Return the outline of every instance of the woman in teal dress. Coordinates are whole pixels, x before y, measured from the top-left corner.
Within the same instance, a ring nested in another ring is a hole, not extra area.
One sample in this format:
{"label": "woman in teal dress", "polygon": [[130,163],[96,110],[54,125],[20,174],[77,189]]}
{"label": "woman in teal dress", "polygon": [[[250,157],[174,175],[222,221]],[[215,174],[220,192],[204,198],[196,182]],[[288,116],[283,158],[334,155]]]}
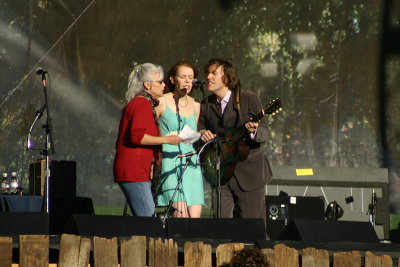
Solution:
{"label": "woman in teal dress", "polygon": [[[162,149],[162,165],[161,178],[157,193],[157,206],[168,206],[174,194],[179,179],[183,173],[183,177],[174,197],[172,207],[175,209],[174,216],[184,218],[200,218],[204,199],[203,180],[200,165],[196,165],[197,153],[189,157],[180,157],[178,156],[195,150],[193,146],[182,143],[178,146],[174,146],[165,144]],[[162,134],[163,136],[179,134],[186,125],[194,131],[197,131],[197,123],[200,111],[200,104],[195,99],[188,95],[192,89],[192,82],[197,73],[193,65],[187,62],[182,61],[175,64],[168,73],[166,84],[169,92],[160,98],[160,102],[156,109]],[[187,160],[189,160],[188,167],[184,170]]]}

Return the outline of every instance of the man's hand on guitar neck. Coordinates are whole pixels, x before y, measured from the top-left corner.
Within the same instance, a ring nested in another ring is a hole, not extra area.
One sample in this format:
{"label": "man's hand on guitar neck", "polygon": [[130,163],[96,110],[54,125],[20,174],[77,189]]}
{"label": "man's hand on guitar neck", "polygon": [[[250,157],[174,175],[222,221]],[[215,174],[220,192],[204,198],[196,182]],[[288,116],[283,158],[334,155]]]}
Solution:
{"label": "man's hand on guitar neck", "polygon": [[216,134],[214,134],[209,130],[202,130],[198,132],[201,134],[201,139],[203,142],[207,142],[215,138],[216,136]]}
{"label": "man's hand on guitar neck", "polygon": [[258,122],[254,122],[250,121],[246,123],[245,122],[245,126],[248,131],[253,134],[256,133],[258,126],[259,125]]}

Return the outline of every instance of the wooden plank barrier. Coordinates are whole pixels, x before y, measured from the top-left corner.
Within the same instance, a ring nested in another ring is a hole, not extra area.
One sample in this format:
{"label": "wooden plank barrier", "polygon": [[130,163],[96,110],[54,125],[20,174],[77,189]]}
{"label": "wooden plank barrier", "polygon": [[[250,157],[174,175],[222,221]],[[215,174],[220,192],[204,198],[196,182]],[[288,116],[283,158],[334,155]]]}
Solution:
{"label": "wooden plank barrier", "polygon": [[[149,246],[148,250],[149,260],[148,267],[176,267],[178,264],[178,244],[171,239],[167,239],[163,240],[160,238],[156,239],[152,238],[149,238]],[[139,266],[138,264],[133,266]]]}
{"label": "wooden plank barrier", "polygon": [[365,267],[391,267],[393,266],[393,262],[391,258],[387,255],[377,256],[372,253],[373,252],[367,251],[365,254]]}
{"label": "wooden plank barrier", "polygon": [[19,235],[19,267],[49,267],[49,235]]}
{"label": "wooden plank barrier", "polygon": [[149,238],[148,249],[148,266],[150,267],[154,267],[155,265],[155,239],[153,238]]}
{"label": "wooden plank barrier", "polygon": [[0,267],[10,267],[12,264],[12,238],[10,237],[0,237]]}
{"label": "wooden plank barrier", "polygon": [[[147,267],[178,267],[178,244],[171,239],[150,238],[147,246],[147,236],[133,236],[128,240],[122,240],[120,246],[120,266],[118,254],[118,242],[116,237],[109,239],[97,237],[93,237],[93,261],[95,267],[110,266],[117,266],[126,267],[130,266]],[[0,237],[0,266],[41,267],[56,266],[57,264],[49,264],[49,235],[20,235],[19,240],[19,264],[12,264],[12,237]],[[74,235],[63,234],[61,238],[58,267],[85,267],[89,266],[90,253],[92,240]],[[358,251],[332,253],[332,267],[393,267],[393,259],[387,255],[378,256],[369,251],[364,254],[364,265],[361,265],[362,254]],[[212,267],[212,246],[201,242],[185,242],[184,247],[184,267]],[[273,249],[261,249],[262,253],[267,256],[270,267],[299,267],[299,254],[297,249],[291,248],[283,244],[276,244]],[[331,267],[328,251],[311,248],[306,248],[301,251],[301,266],[314,267]],[[230,261],[244,247],[244,243],[227,243],[218,245],[216,249],[216,266],[220,266]],[[400,266],[400,257],[397,261],[397,266]],[[148,247],[148,253],[145,252]]]}
{"label": "wooden plank barrier", "polygon": [[116,267],[119,265],[118,262],[118,246],[117,239],[118,238],[114,237],[110,239],[95,236],[94,238],[93,236],[93,251],[94,265],[97,267]]}
{"label": "wooden plank barrier", "polygon": [[269,267],[279,267],[275,265],[275,254],[273,249],[267,248],[263,248],[265,249],[261,249],[262,253],[267,256],[268,264],[269,262]]}
{"label": "wooden plank barrier", "polygon": [[212,249],[211,245],[205,244],[202,242],[186,242],[184,245],[184,266],[187,267],[211,267],[212,265]]}
{"label": "wooden plank barrier", "polygon": [[58,265],[61,267],[76,267],[78,266],[79,256],[79,247],[81,238],[80,236],[70,235],[63,234],[61,238],[59,253],[59,258]]}
{"label": "wooden plank barrier", "polygon": [[87,238],[81,238],[80,236],[65,234],[61,235],[61,240],[59,252],[59,258],[58,267],[87,267],[89,263],[91,246],[91,240]]}
{"label": "wooden plank barrier", "polygon": [[381,267],[381,257],[375,255],[368,251],[365,254],[365,267]]}
{"label": "wooden plank barrier", "polygon": [[352,251],[350,252],[342,252],[334,253],[333,256],[333,267],[361,267],[361,256],[360,252],[356,251]]}
{"label": "wooden plank barrier", "polygon": [[315,267],[329,267],[330,263],[328,251],[324,250],[321,250],[313,248],[307,248],[302,250],[302,266]]}
{"label": "wooden plank barrier", "polygon": [[144,236],[132,236],[129,240],[125,240],[121,241],[120,249],[121,257],[121,267],[135,266],[140,267],[145,267],[146,265],[146,241],[148,239]]}
{"label": "wooden plank barrier", "polygon": [[392,258],[388,255],[382,255],[381,258],[381,267],[393,267],[393,262]]}
{"label": "wooden plank barrier", "polygon": [[169,239],[168,242],[168,265],[165,266],[170,267],[176,267],[178,264],[178,245],[177,243],[172,240],[174,239]]}
{"label": "wooden plank barrier", "polygon": [[283,244],[277,244],[274,246],[275,266],[284,267],[299,267],[299,257],[298,252],[295,248],[290,248]]}
{"label": "wooden plank barrier", "polygon": [[221,244],[217,246],[216,253],[216,260],[217,266],[219,266],[225,263],[230,262],[233,257],[235,254],[235,252],[244,248],[244,244],[242,243],[227,243],[225,244]]}
{"label": "wooden plank barrier", "polygon": [[90,239],[86,238],[81,238],[79,251],[79,255],[78,266],[80,267],[84,267],[88,266],[90,258],[90,254],[91,250],[92,242]]}

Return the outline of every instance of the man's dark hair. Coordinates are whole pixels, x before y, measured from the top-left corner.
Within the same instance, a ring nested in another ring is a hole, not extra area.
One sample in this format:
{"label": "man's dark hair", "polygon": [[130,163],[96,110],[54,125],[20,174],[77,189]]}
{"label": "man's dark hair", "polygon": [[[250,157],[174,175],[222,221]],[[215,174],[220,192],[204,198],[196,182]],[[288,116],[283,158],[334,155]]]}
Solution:
{"label": "man's dark hair", "polygon": [[236,95],[236,94],[240,94],[241,87],[240,80],[237,75],[236,70],[232,64],[230,59],[216,58],[208,61],[208,62],[204,69],[207,76],[209,67],[216,64],[217,68],[222,65],[224,76],[223,81],[226,86]]}

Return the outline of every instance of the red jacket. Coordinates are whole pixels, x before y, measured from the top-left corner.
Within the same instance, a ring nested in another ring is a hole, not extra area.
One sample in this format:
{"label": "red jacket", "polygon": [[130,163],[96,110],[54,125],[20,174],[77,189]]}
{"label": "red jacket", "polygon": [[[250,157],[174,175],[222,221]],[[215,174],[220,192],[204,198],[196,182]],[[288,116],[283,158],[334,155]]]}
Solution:
{"label": "red jacket", "polygon": [[154,151],[154,146],[141,145],[144,134],[155,136],[158,136],[157,128],[153,116],[152,105],[145,97],[134,97],[128,104],[125,108],[124,108],[119,127],[119,132],[116,144],[116,151],[113,170],[114,172],[114,181],[133,181],[138,182],[149,181],[151,165],[152,163]]}

